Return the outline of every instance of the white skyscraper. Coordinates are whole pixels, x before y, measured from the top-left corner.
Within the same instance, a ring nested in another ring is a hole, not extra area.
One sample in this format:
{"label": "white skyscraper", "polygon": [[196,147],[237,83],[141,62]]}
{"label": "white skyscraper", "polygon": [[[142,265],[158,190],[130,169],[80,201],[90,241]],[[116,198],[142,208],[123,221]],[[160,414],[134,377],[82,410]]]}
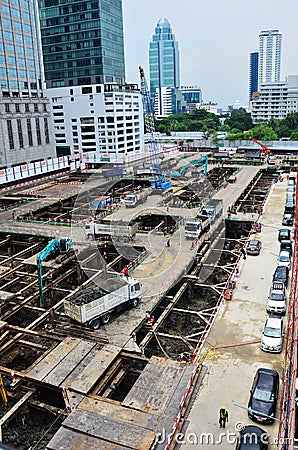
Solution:
{"label": "white skyscraper", "polygon": [[282,34],[277,30],[266,30],[260,32],[259,37],[259,84],[269,82],[275,82],[280,81],[281,55],[281,50]]}

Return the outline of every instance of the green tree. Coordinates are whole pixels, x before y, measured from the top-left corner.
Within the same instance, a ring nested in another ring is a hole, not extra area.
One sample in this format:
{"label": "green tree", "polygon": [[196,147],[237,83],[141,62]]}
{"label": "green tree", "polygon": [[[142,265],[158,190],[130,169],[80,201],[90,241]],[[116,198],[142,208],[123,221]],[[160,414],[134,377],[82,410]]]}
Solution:
{"label": "green tree", "polygon": [[278,134],[270,127],[266,124],[260,124],[249,130],[244,132],[244,138],[247,139],[251,136],[258,140],[263,141],[261,140],[267,141],[274,140],[278,140]]}
{"label": "green tree", "polygon": [[239,108],[241,109],[234,110],[231,112],[231,116],[225,120],[225,124],[229,125],[231,129],[235,128],[240,130],[241,131],[245,131],[251,129],[253,125],[250,113],[247,113],[245,109],[243,108]]}

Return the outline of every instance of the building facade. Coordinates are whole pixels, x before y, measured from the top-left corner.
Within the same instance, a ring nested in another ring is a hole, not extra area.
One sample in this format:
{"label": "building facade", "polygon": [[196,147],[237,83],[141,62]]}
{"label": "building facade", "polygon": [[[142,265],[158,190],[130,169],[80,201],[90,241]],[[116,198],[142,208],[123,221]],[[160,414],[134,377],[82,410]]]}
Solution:
{"label": "building facade", "polygon": [[258,77],[259,87],[263,83],[276,82],[280,81],[281,63],[281,54],[282,34],[277,30],[267,30],[265,31],[261,31],[259,35],[259,61],[258,68],[259,72]]}
{"label": "building facade", "polygon": [[268,121],[272,118],[279,119],[283,119],[291,112],[298,112],[298,75],[289,75],[285,82],[261,83],[259,91],[259,95],[256,95],[251,103],[251,114],[253,123]]}
{"label": "building facade", "polygon": [[62,155],[95,152],[97,160],[111,161],[120,160],[126,154],[137,157],[144,150],[143,135],[143,112],[141,102],[141,94],[136,85],[126,85],[125,80],[125,71],[122,0],[39,0],[41,36],[45,70],[46,91],[51,100],[57,154]]}
{"label": "building facade", "polygon": [[144,134],[144,127],[141,96],[137,85],[126,85],[125,88],[114,84],[97,85],[49,88],[51,97],[55,130],[55,136],[58,156],[70,154],[78,155],[89,153],[97,154],[96,160],[104,162],[122,162],[127,157],[132,160],[143,156],[144,152],[143,138]]}
{"label": "building facade", "polygon": [[[149,60],[150,82],[150,94],[153,101],[157,92],[160,88],[179,88],[180,84],[180,75],[179,56],[178,43],[175,39],[175,35],[173,34],[171,26],[168,20],[164,18],[165,19],[160,19],[155,29],[155,33],[153,36],[149,46]],[[157,107],[160,114],[162,113],[162,106],[160,102]],[[162,99],[161,91],[158,95],[159,99]]]}
{"label": "building facade", "polygon": [[249,101],[251,101],[254,92],[258,92],[258,69],[259,55],[258,51],[254,51],[250,53],[249,58]]}
{"label": "building facade", "polygon": [[42,87],[43,71],[38,26],[38,15],[35,0],[25,0],[19,1],[15,0],[10,2],[0,0],[1,10],[0,32],[1,36],[0,47],[0,168],[20,163],[35,162],[55,155],[49,103],[44,96]]}
{"label": "building facade", "polygon": [[155,117],[159,118],[166,117],[173,114],[184,113],[188,111],[186,102],[184,98],[180,89],[167,87],[162,87],[157,90],[154,103],[154,109]]}
{"label": "building facade", "polygon": [[122,0],[38,0],[46,85],[50,88],[108,83],[115,83],[122,86],[125,82],[125,69],[123,27]]}

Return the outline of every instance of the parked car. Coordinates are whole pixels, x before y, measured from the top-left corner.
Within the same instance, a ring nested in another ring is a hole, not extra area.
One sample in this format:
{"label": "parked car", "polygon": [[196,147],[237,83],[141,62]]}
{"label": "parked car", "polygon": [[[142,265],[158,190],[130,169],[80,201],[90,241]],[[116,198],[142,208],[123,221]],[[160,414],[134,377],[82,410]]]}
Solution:
{"label": "parked car", "polygon": [[235,450],[268,450],[268,444],[269,436],[267,432],[261,428],[253,425],[249,425],[244,427],[239,433]]}
{"label": "parked car", "polygon": [[282,220],[282,225],[287,226],[292,226],[294,222],[294,215],[290,213],[285,213]]}
{"label": "parked car", "polygon": [[288,187],[291,186],[295,186],[296,182],[296,178],[294,177],[289,177],[288,183]]}
{"label": "parked car", "polygon": [[259,422],[268,424],[273,423],[276,411],[279,388],[279,375],[277,371],[265,368],[259,368],[256,373],[253,382],[248,405],[248,416],[253,420]]}
{"label": "parked car", "polygon": [[266,309],[267,313],[284,315],[286,312],[286,293],[285,286],[283,282],[273,282],[273,283],[269,291],[267,305]]}
{"label": "parked car", "polygon": [[261,241],[257,240],[249,240],[248,244],[246,248],[246,251],[248,255],[259,255],[261,250],[262,245]]}
{"label": "parked car", "polygon": [[278,266],[275,270],[274,274],[273,275],[273,282],[280,282],[284,283],[285,287],[289,286],[288,285],[289,275],[289,270],[287,267],[283,266]]}
{"label": "parked car", "polygon": [[269,316],[266,320],[261,340],[261,349],[264,351],[274,353],[280,353],[282,349],[283,335],[283,319],[278,316]]}
{"label": "parked car", "polygon": [[294,184],[292,185],[288,185],[287,189],[287,193],[295,193],[295,186]]}
{"label": "parked car", "polygon": [[291,256],[289,252],[285,250],[281,250],[277,260],[278,266],[284,266],[288,268],[290,271],[291,267]]}
{"label": "parked car", "polygon": [[279,232],[278,237],[278,241],[281,242],[283,240],[291,240],[291,233],[289,229],[280,229]]}
{"label": "parked car", "polygon": [[280,244],[280,251],[284,250],[289,252],[292,257],[292,242],[290,241],[283,240]]}

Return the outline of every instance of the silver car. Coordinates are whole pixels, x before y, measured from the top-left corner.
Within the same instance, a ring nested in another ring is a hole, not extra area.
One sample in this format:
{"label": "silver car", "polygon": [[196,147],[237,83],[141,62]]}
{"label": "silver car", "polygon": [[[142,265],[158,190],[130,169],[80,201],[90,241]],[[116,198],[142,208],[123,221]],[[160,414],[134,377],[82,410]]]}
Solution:
{"label": "silver car", "polygon": [[261,349],[264,351],[274,353],[280,353],[282,349],[283,335],[283,319],[280,317],[268,317],[266,321],[262,335],[261,344]]}

